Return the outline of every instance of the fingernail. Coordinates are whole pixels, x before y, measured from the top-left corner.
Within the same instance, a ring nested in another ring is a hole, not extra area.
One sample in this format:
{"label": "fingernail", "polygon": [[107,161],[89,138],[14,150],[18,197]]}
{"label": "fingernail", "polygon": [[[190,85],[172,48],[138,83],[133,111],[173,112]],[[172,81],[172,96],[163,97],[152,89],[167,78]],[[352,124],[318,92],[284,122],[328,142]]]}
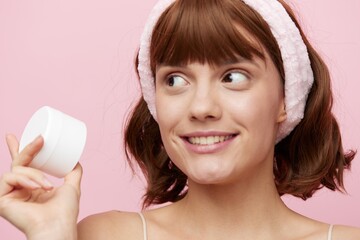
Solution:
{"label": "fingernail", "polygon": [[35,142],[41,139],[42,137],[42,135],[38,135],[35,139],[34,142]]}
{"label": "fingernail", "polygon": [[36,144],[41,140],[42,136],[40,135],[39,135],[30,143],[32,144]]}

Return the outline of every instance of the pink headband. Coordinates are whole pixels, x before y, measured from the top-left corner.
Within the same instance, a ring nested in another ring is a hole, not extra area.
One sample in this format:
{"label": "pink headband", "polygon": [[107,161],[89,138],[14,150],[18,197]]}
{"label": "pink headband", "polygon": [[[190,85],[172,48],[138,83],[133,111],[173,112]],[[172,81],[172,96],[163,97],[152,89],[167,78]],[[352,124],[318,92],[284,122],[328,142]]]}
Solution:
{"label": "pink headband", "polygon": [[[242,0],[249,6],[258,12],[268,24],[280,48],[285,72],[285,102],[287,118],[280,126],[277,135],[277,143],[284,138],[296,127],[303,117],[308,94],[313,84],[314,78],[309,57],[306,46],[297,27],[288,14],[283,6],[276,0]],[[175,0],[160,0],[155,6],[150,14],[141,38],[139,53],[139,63],[138,68],[143,97],[147,104],[150,112],[156,121],[155,92],[155,88],[153,74],[150,67],[150,46],[153,28],[161,15]]]}

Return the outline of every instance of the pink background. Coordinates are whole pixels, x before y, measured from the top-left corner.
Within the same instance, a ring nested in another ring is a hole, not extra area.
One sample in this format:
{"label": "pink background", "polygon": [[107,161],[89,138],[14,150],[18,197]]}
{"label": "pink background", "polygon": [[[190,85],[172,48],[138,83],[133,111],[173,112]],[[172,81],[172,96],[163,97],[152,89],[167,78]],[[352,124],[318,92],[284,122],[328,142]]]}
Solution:
{"label": "pink background", "polygon": [[[108,0],[101,1],[87,0],[49,0],[0,0],[0,172],[9,171],[10,160],[4,139],[6,133],[11,132],[20,137],[24,127],[33,112],[43,105],[47,105],[57,108],[86,122],[88,129],[88,142],[81,161],[84,168],[80,219],[90,214],[115,209],[130,211],[139,211],[144,184],[140,177],[132,176],[129,167],[125,164],[122,143],[122,131],[124,116],[139,93],[137,82],[134,72],[133,61],[139,38],[148,13],[156,0],[134,0],[130,1]],[[335,99],[335,112],[342,128],[345,147],[358,149],[360,145],[360,97],[359,93],[360,65],[360,29],[357,25],[360,21],[360,1],[355,0],[332,1],[328,0],[292,0],[296,11],[300,13],[302,24],[310,39],[329,65],[332,74]],[[351,225],[360,227],[360,156],[356,156],[351,173],[346,174],[347,195],[322,190],[311,199],[305,202],[291,197],[284,197],[287,204],[293,209],[311,217],[331,223]],[[26,239],[16,229],[4,220],[0,218],[0,239]]]}

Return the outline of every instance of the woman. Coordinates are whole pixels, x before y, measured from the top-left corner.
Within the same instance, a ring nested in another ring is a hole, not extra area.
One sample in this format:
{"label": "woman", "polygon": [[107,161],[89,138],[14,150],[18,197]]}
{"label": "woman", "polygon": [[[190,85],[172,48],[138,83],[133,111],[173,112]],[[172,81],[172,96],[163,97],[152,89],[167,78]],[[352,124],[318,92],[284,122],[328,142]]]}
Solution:
{"label": "woman", "polygon": [[331,112],[332,100],[328,70],[325,65],[302,33],[290,9],[283,1],[271,0],[162,0],[154,9],[145,28],[136,62],[143,94],[128,123],[125,138],[125,144],[129,160],[133,158],[143,171],[148,181],[148,187],[143,206],[172,202],[174,203],[141,213],[109,212],[88,217],[76,225],[80,192],[81,168],[79,164],[65,179],[64,186],[54,189],[39,171],[26,167],[43,145],[44,140],[40,137],[18,154],[18,144],[14,136],[8,136],[7,140],[13,160],[12,171],[4,175],[0,182],[0,214],[24,232],[29,239],[256,239],[360,239],[360,230],[353,228],[326,224],[301,216],[286,207],[279,196],[289,194],[306,199],[323,186],[333,190],[343,190],[343,170],[349,167],[355,155],[353,151],[344,153],[337,123]]}

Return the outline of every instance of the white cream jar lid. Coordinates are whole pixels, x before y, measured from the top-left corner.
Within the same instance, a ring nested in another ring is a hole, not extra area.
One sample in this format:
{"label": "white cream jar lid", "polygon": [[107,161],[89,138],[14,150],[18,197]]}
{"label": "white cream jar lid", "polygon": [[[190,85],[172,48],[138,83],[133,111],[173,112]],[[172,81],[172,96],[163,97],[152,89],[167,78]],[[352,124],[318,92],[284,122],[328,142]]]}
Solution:
{"label": "white cream jar lid", "polygon": [[19,147],[20,151],[27,145],[40,135],[44,138],[44,146],[31,162],[29,166],[40,170],[51,175],[61,178],[70,172],[71,172],[79,160],[85,146],[87,134],[86,124],[60,111],[50,107],[44,106],[35,112],[27,124],[21,138]]}

